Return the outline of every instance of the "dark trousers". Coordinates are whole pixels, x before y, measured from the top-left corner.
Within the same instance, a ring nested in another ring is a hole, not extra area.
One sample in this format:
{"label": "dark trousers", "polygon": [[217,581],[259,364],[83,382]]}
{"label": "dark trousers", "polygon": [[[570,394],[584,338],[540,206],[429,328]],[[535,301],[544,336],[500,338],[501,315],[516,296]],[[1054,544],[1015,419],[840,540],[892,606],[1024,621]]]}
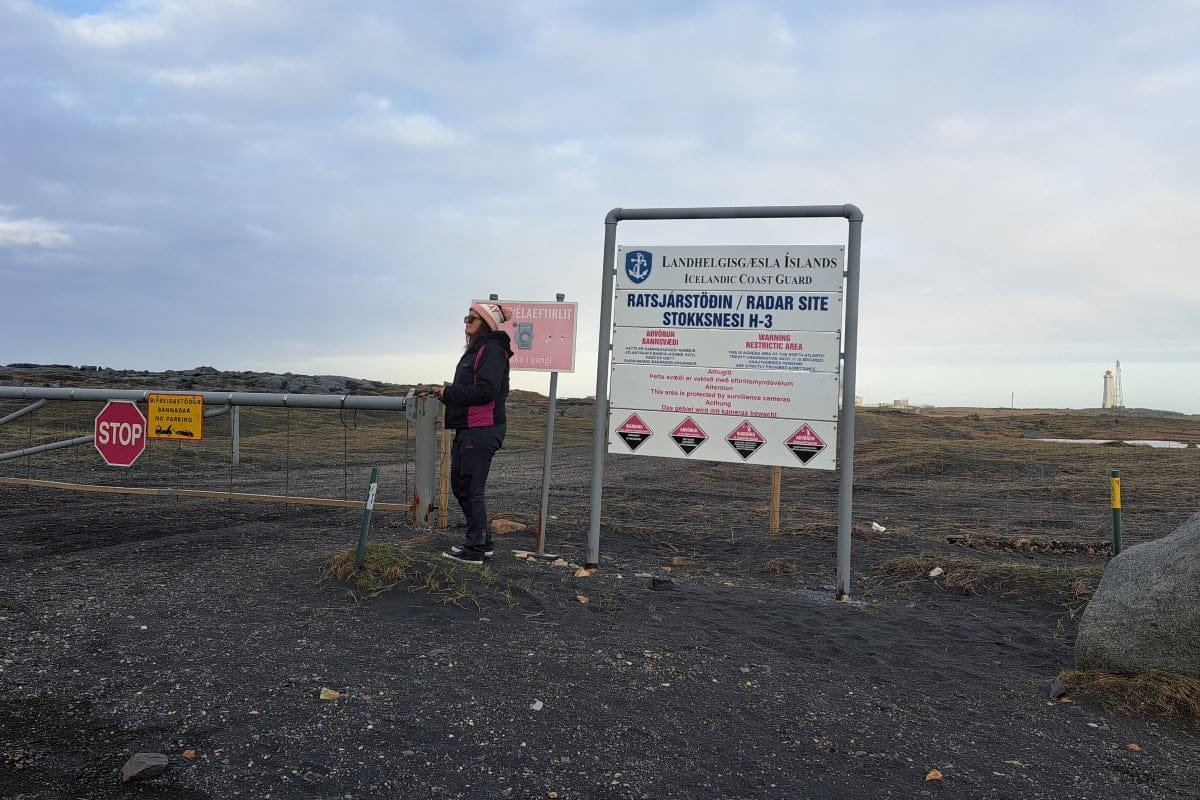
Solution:
{"label": "dark trousers", "polygon": [[485,496],[486,483],[494,454],[501,448],[506,431],[506,424],[456,430],[451,451],[451,488],[466,518],[467,530],[464,548],[467,554],[478,557],[492,544],[492,533],[488,523]]}

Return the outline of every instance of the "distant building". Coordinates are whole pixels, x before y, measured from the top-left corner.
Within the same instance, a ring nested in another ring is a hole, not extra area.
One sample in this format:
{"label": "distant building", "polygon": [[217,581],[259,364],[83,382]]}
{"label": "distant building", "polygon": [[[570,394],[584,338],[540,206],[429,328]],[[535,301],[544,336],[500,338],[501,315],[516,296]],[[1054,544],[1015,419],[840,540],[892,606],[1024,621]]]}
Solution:
{"label": "distant building", "polygon": [[1102,402],[1102,408],[1109,409],[1113,408],[1120,409],[1125,407],[1123,393],[1121,367],[1120,361],[1118,359],[1113,370],[1106,370],[1104,374],[1104,384]]}

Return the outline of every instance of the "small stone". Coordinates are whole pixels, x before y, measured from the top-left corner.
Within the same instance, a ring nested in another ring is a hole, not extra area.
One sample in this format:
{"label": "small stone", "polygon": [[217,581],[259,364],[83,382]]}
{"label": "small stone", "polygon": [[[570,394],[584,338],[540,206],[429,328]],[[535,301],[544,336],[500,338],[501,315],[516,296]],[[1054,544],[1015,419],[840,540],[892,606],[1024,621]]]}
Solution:
{"label": "small stone", "polygon": [[651,578],[649,589],[656,591],[661,591],[672,590],[674,587],[673,581],[669,578],[655,576]]}
{"label": "small stone", "polygon": [[503,535],[526,530],[527,526],[521,523],[505,519],[494,519],[491,523],[491,528],[494,534]]}
{"label": "small stone", "polygon": [[122,781],[126,782],[154,777],[163,774],[168,764],[168,759],[166,755],[159,753],[136,753],[122,766]]}
{"label": "small stone", "polygon": [[535,699],[533,703],[529,706],[531,710],[537,712],[541,711],[544,706],[543,700]]}
{"label": "small stone", "polygon": [[341,693],[335,690],[323,687],[320,691],[319,698],[324,701],[331,701],[339,699],[341,697]]}
{"label": "small stone", "polygon": [[940,567],[935,567],[928,573],[928,577],[933,578],[939,577],[944,574],[944,569]]}

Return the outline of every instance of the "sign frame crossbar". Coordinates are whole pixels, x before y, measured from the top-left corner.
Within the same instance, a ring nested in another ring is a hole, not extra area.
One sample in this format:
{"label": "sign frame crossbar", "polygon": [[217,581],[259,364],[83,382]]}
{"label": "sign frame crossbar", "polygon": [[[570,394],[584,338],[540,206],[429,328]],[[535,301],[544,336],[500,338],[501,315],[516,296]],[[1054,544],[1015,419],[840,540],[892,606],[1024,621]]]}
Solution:
{"label": "sign frame crossbar", "polygon": [[839,485],[836,600],[850,600],[850,565],[853,489],[856,371],[862,211],[854,204],[801,206],[749,206],[674,208],[614,208],[606,214],[602,269],[601,308],[595,397],[596,402],[590,501],[590,512],[586,567],[598,567],[603,480],[608,432],[610,363],[616,266],[615,261],[617,226],[622,221],[709,220],[724,219],[846,218],[848,224],[841,374],[842,399],[839,419],[838,450]]}

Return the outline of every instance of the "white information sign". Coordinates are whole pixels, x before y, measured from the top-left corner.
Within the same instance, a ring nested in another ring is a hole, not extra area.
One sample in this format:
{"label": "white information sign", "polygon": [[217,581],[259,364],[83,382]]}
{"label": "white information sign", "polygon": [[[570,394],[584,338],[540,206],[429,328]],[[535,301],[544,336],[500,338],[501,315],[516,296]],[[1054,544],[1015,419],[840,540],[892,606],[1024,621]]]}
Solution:
{"label": "white information sign", "polygon": [[609,450],[620,453],[823,469],[835,469],[845,247],[838,245],[811,246],[621,247],[617,255],[610,403]]}
{"label": "white information sign", "polygon": [[750,332],[735,336],[723,330],[667,328],[641,328],[619,327],[614,330],[612,343],[614,364],[641,364],[687,366],[706,365],[717,368],[838,372],[840,357],[840,338],[838,332],[776,331]]}
{"label": "white information sign", "polygon": [[777,417],[797,419],[816,413],[826,413],[836,408],[839,381],[834,373],[801,373],[752,371],[696,367],[651,366],[620,364],[613,367],[611,402],[616,407],[680,412],[767,418]]}

